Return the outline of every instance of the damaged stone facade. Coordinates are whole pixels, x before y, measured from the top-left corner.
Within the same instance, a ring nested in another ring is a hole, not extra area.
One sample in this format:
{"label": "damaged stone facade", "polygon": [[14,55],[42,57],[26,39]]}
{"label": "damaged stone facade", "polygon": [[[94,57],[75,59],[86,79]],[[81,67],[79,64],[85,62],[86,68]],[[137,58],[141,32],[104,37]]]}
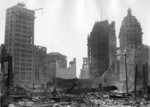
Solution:
{"label": "damaged stone facade", "polygon": [[88,38],[88,50],[89,66],[89,72],[92,78],[98,77],[103,75],[103,74],[108,68],[112,62],[114,55],[116,51],[116,43],[115,26],[115,22],[111,22],[111,24],[109,24],[108,20],[103,20],[105,21],[96,22]]}
{"label": "damaged stone facade", "polygon": [[[126,49],[126,63],[125,60],[125,53],[124,55],[123,50],[117,49],[118,54],[117,52],[116,56],[117,55],[114,59],[114,61],[107,71],[104,74],[102,78],[103,82],[103,85],[106,86],[114,85],[118,87],[118,90],[122,92],[126,92],[126,69],[127,71],[127,76],[128,84],[128,88],[130,91],[134,89],[134,85],[135,69],[135,61],[134,63],[135,57],[135,49],[129,49],[129,47],[127,51]],[[127,64],[127,70],[125,67]]]}
{"label": "damaged stone facade", "polygon": [[[138,78],[141,78],[143,83],[144,81],[148,83],[150,83],[150,75],[149,77],[150,73],[150,47],[146,45],[138,45],[137,49],[136,50],[135,63],[136,63],[138,67],[137,68],[137,74]],[[143,74],[144,72],[144,76]]]}
{"label": "damaged stone facade", "polygon": [[45,84],[45,77],[46,75],[44,67],[44,62],[46,55],[47,50],[46,47],[38,46],[34,46],[34,52],[33,50],[34,54],[34,86],[42,86],[40,85]]}
{"label": "damaged stone facade", "polygon": [[57,52],[52,52],[48,54],[47,55],[44,62],[44,67],[46,75],[45,80],[47,82],[51,82],[52,83],[54,78],[56,78],[56,72],[57,72],[59,67],[62,68],[67,68],[67,59],[65,58],[68,58],[64,55]]}
{"label": "damaged stone facade", "polygon": [[[103,75],[103,84],[107,86],[112,84],[118,86],[119,90],[123,92],[126,92],[126,74],[125,63],[127,66],[127,77],[128,89],[129,91],[133,91],[134,90],[135,80],[135,70],[138,72],[137,73],[136,81],[137,89],[142,88],[144,85],[144,83],[149,83],[149,78],[150,72],[149,74],[150,68],[149,70],[150,58],[150,47],[142,44],[142,29],[140,24],[137,20],[135,16],[132,16],[131,9],[128,9],[128,13],[127,16],[123,19],[122,24],[120,30],[119,38],[120,40],[120,46],[117,50],[117,55],[112,64],[109,68],[107,72]],[[125,61],[125,53],[126,55],[126,64]],[[137,65],[137,71],[136,68],[136,67]]]}
{"label": "damaged stone facade", "polygon": [[62,68],[61,65],[60,67],[58,63],[58,70],[56,72],[56,76],[57,78],[70,79],[77,78],[76,75],[76,58],[74,58],[73,61],[70,61],[69,66],[68,68]]}

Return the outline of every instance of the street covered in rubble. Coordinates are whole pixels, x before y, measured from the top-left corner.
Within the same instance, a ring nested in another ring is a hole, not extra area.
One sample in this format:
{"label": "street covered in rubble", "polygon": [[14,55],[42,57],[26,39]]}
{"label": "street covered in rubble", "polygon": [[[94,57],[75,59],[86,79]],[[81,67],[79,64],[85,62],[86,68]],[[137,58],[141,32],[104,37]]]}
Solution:
{"label": "street covered in rubble", "polygon": [[[25,88],[18,86],[14,88],[10,88],[10,90],[9,91],[5,91],[8,100],[12,103],[18,107],[149,107],[150,105],[150,97],[148,93],[149,93],[147,89],[143,90],[143,88],[140,89],[135,92],[124,93],[120,93],[116,87],[114,86],[110,86],[104,87],[100,85],[99,87],[88,87],[81,85],[81,81],[77,80],[78,79],[72,80],[63,80],[61,79],[56,82],[55,88],[50,87],[49,89],[44,88]],[[63,81],[64,85],[59,85],[62,84]],[[85,85],[85,80],[84,82],[82,81]],[[8,99],[8,95],[9,93],[9,97]],[[58,85],[59,87],[56,86]]]}
{"label": "street covered in rubble", "polygon": [[[57,105],[59,107],[148,107],[150,106],[150,102],[148,96],[146,95],[143,96],[143,95],[135,97],[134,95],[126,97],[127,98],[111,98],[108,93],[94,92],[96,93],[86,93],[79,95],[73,96],[69,95],[62,99],[60,99],[60,102],[52,102],[55,100],[44,101],[46,106],[47,104],[48,106],[46,107],[49,107],[49,105],[55,106]],[[37,107],[38,103],[35,103],[35,105],[33,103],[34,107],[36,104]]]}
{"label": "street covered in rubble", "polygon": [[35,98],[30,99],[26,98],[22,98],[22,99],[19,98],[15,104],[19,106],[17,107],[149,107],[150,105],[149,96],[146,94],[135,95],[133,94],[129,96],[117,98],[110,96],[108,92],[92,92],[90,93],[83,93],[79,95],[65,94],[67,95],[61,94],[59,94],[59,96],[48,98],[42,98],[42,96],[38,96]]}

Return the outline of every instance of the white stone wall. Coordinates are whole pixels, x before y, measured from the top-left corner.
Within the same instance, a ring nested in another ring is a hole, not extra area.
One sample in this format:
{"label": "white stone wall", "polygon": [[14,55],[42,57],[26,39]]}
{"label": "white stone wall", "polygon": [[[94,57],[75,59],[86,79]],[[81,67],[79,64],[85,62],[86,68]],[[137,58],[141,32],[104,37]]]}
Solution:
{"label": "white stone wall", "polygon": [[76,75],[76,59],[74,59],[72,63],[72,65],[71,65],[67,68],[58,68],[58,70],[56,72],[56,77],[60,78],[69,79],[77,78]]}

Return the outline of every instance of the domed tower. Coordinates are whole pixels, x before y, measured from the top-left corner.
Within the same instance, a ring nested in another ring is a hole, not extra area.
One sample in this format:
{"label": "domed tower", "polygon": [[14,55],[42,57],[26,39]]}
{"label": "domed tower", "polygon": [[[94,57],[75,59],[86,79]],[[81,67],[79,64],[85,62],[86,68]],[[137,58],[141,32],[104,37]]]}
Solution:
{"label": "domed tower", "polygon": [[134,48],[136,49],[139,44],[142,44],[142,36],[143,32],[142,34],[142,29],[140,24],[136,18],[136,17],[132,15],[132,12],[130,8],[128,9],[128,13],[126,17],[125,16],[122,22],[119,35],[120,43],[120,47],[123,48]]}

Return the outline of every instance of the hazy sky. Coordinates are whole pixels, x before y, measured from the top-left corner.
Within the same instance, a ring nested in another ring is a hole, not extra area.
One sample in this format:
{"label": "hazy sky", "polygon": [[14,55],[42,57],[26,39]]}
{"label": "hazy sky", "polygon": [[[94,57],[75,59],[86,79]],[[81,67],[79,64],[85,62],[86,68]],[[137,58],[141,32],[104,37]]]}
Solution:
{"label": "hazy sky", "polygon": [[[73,56],[77,58],[77,69],[78,75],[82,64],[82,57],[87,57],[87,36],[91,31],[93,26],[96,21],[107,19],[110,21],[114,20],[116,23],[116,36],[118,40],[118,38],[119,30],[123,19],[127,14],[127,10],[129,7],[132,9],[132,13],[138,20],[141,24],[143,33],[143,43],[147,45],[150,45],[150,0],[0,0],[0,43],[4,43],[5,16],[6,10],[8,8],[15,5],[19,2],[23,1],[26,5],[26,7],[30,9],[43,8],[43,10],[39,10],[35,12],[36,19],[35,20],[35,45],[38,45],[47,47],[47,52],[59,52],[67,56],[68,61],[72,60]],[[117,39],[117,43],[118,45],[118,41]]]}

